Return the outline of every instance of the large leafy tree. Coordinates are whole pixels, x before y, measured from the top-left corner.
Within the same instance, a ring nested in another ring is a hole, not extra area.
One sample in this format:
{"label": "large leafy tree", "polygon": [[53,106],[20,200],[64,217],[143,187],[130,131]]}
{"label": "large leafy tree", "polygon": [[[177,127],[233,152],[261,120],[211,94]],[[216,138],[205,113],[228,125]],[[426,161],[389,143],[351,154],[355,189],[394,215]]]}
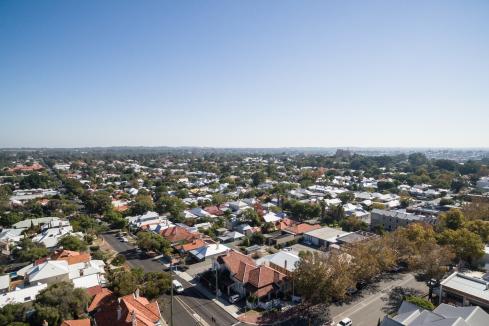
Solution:
{"label": "large leafy tree", "polygon": [[172,196],[163,196],[157,201],[156,208],[157,212],[161,214],[164,213],[168,213],[173,217],[177,218],[181,216],[186,206],[182,200],[180,198]]}
{"label": "large leafy tree", "polygon": [[87,249],[87,243],[76,236],[74,235],[66,235],[59,241],[58,246],[60,246],[64,248],[65,249],[76,251],[86,251]]}
{"label": "large leafy tree", "polygon": [[140,231],[137,235],[137,243],[138,247],[144,250],[153,251],[165,254],[170,254],[171,250],[171,246],[170,242],[160,235],[152,232],[144,231]]}
{"label": "large leafy tree", "polygon": [[17,246],[13,251],[13,255],[16,260],[22,262],[31,262],[37,259],[44,257],[48,255],[48,249],[42,244],[33,242],[30,238],[25,238],[20,241]]}
{"label": "large leafy tree", "polygon": [[34,307],[35,311],[33,316],[33,320],[35,323],[40,325],[45,320],[51,325],[58,325],[62,321],[66,319],[77,319],[84,316],[86,308],[90,301],[90,298],[84,289],[74,288],[73,284],[66,282],[61,282],[52,285],[40,292],[35,301]]}
{"label": "large leafy tree", "polygon": [[485,245],[482,241],[480,237],[476,234],[464,228],[456,230],[448,229],[441,233],[438,237],[439,243],[443,245],[447,245],[452,248],[455,253],[457,258],[464,261],[469,263],[473,263],[484,255],[484,251]]}

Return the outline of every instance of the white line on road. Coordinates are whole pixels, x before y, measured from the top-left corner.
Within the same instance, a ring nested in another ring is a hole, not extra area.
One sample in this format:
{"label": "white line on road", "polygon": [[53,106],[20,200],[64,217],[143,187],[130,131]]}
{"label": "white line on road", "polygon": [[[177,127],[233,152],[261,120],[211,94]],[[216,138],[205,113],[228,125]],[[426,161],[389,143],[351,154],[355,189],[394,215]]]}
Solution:
{"label": "white line on road", "polygon": [[174,297],[182,306],[198,323],[204,326],[209,326],[209,324],[199,315],[187,304],[180,298],[178,297]]}

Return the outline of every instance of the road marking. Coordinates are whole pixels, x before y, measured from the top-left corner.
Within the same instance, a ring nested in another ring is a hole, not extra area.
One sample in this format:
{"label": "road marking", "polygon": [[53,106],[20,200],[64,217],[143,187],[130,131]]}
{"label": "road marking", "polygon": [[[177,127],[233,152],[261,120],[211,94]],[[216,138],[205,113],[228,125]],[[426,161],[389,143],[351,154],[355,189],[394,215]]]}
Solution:
{"label": "road marking", "polygon": [[180,298],[178,297],[174,297],[190,315],[200,324],[204,326],[210,326],[201,316],[196,313],[195,312],[193,309]]}

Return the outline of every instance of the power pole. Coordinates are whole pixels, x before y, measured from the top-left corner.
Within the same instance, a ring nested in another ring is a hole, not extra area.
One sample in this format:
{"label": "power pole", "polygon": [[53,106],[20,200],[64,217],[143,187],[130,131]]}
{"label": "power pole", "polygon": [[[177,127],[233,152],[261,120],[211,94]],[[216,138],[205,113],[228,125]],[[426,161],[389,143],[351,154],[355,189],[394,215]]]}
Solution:
{"label": "power pole", "polygon": [[173,272],[172,259],[170,256],[170,270],[171,288],[171,295],[170,312],[170,326],[173,326]]}

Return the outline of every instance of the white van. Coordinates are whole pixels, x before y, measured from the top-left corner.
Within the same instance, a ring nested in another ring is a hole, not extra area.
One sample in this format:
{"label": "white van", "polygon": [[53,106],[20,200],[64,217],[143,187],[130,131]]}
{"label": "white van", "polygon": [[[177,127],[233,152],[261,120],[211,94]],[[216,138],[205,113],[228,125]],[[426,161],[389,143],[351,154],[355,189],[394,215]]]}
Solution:
{"label": "white van", "polygon": [[173,289],[178,293],[182,293],[184,291],[184,287],[183,286],[178,280],[173,280],[172,283]]}

